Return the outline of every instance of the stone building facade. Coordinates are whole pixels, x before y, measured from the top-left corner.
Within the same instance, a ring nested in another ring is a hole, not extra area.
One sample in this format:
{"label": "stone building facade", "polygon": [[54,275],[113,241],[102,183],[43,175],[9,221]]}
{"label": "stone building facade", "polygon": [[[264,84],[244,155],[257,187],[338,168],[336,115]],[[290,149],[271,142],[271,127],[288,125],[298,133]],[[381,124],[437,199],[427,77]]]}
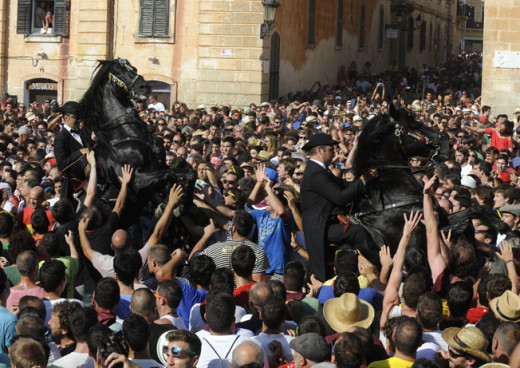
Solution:
{"label": "stone building facade", "polygon": [[[359,70],[366,61],[371,61],[373,72],[380,72],[391,67],[418,67],[440,63],[459,48],[456,30],[456,7],[453,0],[280,0],[274,23],[264,38],[260,38],[260,29],[264,19],[264,8],[260,0],[0,0],[0,74],[1,91],[27,103],[53,98],[61,102],[80,99],[90,82],[98,59],[127,58],[151,84],[153,92],[169,107],[174,100],[186,101],[189,105],[224,103],[243,105],[278,97],[292,91],[311,88],[315,81],[334,85],[339,67],[356,60]],[[45,30],[43,14],[50,15],[52,24]]]}
{"label": "stone building facade", "polygon": [[517,25],[520,14],[520,2],[516,0],[485,0],[485,18],[483,60],[482,103],[492,107],[492,114],[507,113],[510,118],[514,117],[513,112],[516,107],[520,106],[520,31]]}

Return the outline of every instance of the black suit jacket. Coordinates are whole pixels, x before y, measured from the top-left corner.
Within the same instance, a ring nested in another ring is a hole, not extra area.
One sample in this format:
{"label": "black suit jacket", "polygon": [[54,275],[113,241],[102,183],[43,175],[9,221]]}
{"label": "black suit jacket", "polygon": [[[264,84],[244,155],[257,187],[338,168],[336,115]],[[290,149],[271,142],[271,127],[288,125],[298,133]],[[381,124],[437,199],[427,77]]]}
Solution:
{"label": "black suit jacket", "polygon": [[363,181],[359,180],[349,183],[333,175],[332,173],[313,161],[309,160],[304,171],[300,192],[302,211],[302,220],[305,237],[306,248],[308,252],[314,274],[320,280],[325,281],[326,274],[325,269],[325,247],[329,246],[326,233],[328,224],[335,222],[337,223],[336,216],[339,214],[349,214],[346,205],[354,200],[362,191],[364,187]]}
{"label": "black suit jacket", "polygon": [[71,135],[67,129],[62,128],[60,132],[56,135],[54,143],[54,154],[57,162],[58,168],[62,174],[66,179],[62,186],[61,198],[69,197],[73,193],[69,193],[69,179],[75,177],[81,180],[86,180],[83,170],[86,165],[87,165],[86,156],[73,165],[69,166],[83,155],[82,154],[79,149],[87,147],[88,138],[80,134],[82,141],[85,144],[83,146]]}

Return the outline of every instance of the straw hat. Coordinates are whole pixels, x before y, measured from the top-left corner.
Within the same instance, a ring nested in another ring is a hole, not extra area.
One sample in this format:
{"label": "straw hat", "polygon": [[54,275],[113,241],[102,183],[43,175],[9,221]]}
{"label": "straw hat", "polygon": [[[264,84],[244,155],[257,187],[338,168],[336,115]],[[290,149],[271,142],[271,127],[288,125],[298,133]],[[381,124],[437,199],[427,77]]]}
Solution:
{"label": "straw hat", "polygon": [[511,291],[507,289],[501,296],[493,299],[490,303],[490,307],[499,319],[505,322],[520,322],[520,297]]}
{"label": "straw hat", "polygon": [[30,121],[31,121],[35,119],[36,118],[36,114],[33,112],[27,112],[25,116],[29,122]]}
{"label": "straw hat", "polygon": [[354,293],[345,293],[340,297],[331,299],[326,302],[323,309],[324,316],[329,325],[336,331],[342,333],[352,326],[358,326],[364,328],[368,328],[371,324],[374,318],[374,308],[368,303],[360,299]]}
{"label": "straw hat", "polygon": [[261,161],[267,161],[271,159],[272,157],[272,155],[268,152],[264,150],[261,150],[258,154],[256,158]]}
{"label": "straw hat", "polygon": [[462,328],[453,327],[445,329],[442,333],[442,337],[451,348],[464,352],[467,354],[486,362],[490,362],[491,360],[490,356],[484,352],[488,344],[488,342],[482,332],[477,327],[470,326]]}

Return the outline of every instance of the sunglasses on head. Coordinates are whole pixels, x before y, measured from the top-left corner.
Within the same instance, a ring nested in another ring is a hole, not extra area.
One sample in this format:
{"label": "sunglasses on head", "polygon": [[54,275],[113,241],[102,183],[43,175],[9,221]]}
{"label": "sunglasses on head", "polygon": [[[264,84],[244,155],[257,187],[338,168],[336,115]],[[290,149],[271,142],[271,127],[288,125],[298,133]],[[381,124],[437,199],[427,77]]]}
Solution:
{"label": "sunglasses on head", "polygon": [[181,352],[183,352],[191,356],[193,356],[196,354],[192,351],[187,349],[180,348],[175,346],[171,348],[167,345],[164,345],[163,348],[163,353],[166,354],[171,353],[172,356],[177,357],[179,356]]}

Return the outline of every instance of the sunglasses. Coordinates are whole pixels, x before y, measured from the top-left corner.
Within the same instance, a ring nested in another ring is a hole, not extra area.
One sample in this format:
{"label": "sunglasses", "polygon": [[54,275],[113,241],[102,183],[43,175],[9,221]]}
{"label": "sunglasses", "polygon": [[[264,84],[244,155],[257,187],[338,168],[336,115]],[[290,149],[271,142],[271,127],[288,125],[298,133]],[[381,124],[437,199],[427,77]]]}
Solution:
{"label": "sunglasses", "polygon": [[459,353],[453,350],[454,349],[449,349],[449,353],[452,358],[456,359],[461,357],[465,357],[465,355],[461,353]]}
{"label": "sunglasses", "polygon": [[181,142],[178,140],[172,140],[172,144],[173,143],[177,144]]}
{"label": "sunglasses", "polygon": [[230,180],[224,179],[223,182],[225,184],[231,184],[231,185],[235,184],[235,181],[234,180]]}
{"label": "sunglasses", "polygon": [[156,293],[154,293],[155,298],[159,299],[163,299],[167,304],[168,301],[165,297],[160,295]]}
{"label": "sunglasses", "polygon": [[186,349],[180,348],[175,346],[171,348],[170,349],[168,345],[164,345],[163,348],[163,353],[166,354],[171,353],[172,356],[177,357],[179,356],[181,352],[183,352],[187,354],[192,356],[196,355],[193,351]]}

